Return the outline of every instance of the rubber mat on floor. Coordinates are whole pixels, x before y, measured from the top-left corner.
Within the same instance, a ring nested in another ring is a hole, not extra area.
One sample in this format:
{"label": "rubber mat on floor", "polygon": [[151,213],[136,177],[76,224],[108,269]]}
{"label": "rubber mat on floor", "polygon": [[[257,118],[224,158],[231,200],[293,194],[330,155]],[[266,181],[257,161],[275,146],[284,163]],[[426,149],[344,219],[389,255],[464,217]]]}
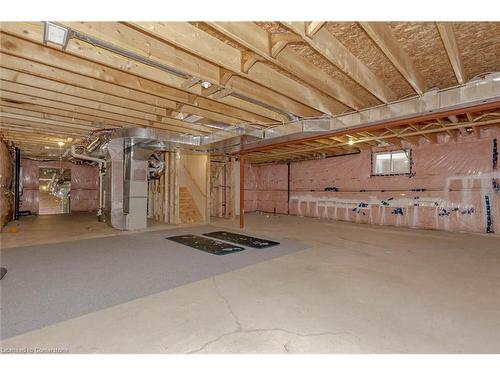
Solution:
{"label": "rubber mat on floor", "polygon": [[215,240],[195,235],[181,235],[169,237],[166,237],[166,239],[191,247],[195,249],[203,251],[211,254],[218,255],[223,255],[230,254],[236,252],[243,251],[244,248],[220,241]]}
{"label": "rubber mat on floor", "polygon": [[229,232],[225,231],[216,231],[214,232],[207,233],[203,235],[205,236],[218,239],[227,241],[238,244],[243,246],[247,246],[255,248],[266,248],[279,245],[281,243],[275,241],[267,240],[255,237],[247,236],[242,234]]}

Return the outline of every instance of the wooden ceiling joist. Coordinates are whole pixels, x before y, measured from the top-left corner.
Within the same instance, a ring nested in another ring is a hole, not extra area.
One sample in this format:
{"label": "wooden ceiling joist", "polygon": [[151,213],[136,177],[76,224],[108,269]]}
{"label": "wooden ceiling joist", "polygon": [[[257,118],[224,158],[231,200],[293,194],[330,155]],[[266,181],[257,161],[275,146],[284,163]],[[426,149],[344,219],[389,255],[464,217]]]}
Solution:
{"label": "wooden ceiling joist", "polygon": [[[267,89],[275,91],[274,96],[279,96],[275,93],[287,96],[297,102],[315,109],[323,113],[334,114],[341,110],[337,102],[321,93],[292,79],[265,65],[257,62],[258,58],[251,58],[252,65],[242,71],[243,59],[248,60],[246,51],[241,51],[229,45],[188,23],[137,22],[133,25],[169,43],[186,50],[196,56],[200,56],[219,66],[231,71],[235,74],[224,87],[238,92],[242,92],[235,85],[240,82],[239,87],[245,82],[243,77],[251,82],[261,85],[263,89],[260,97],[253,95],[252,97],[259,100],[264,99],[264,94],[268,94]],[[281,98],[279,102],[275,99],[269,100],[269,95],[266,95],[269,104],[276,105],[281,109],[301,116],[306,117],[302,108],[294,103],[288,102]],[[245,85],[252,85],[249,81]],[[251,93],[247,90],[246,94]]]}
{"label": "wooden ceiling joist", "polygon": [[127,116],[133,119],[131,123],[141,123],[145,125],[152,125],[155,123],[159,124],[156,115],[147,113],[132,109],[121,107],[103,102],[93,101],[95,100],[60,93],[12,82],[2,80],[1,83],[3,92],[21,93],[21,94],[39,98],[42,99],[46,99],[67,104],[81,106],[99,111]]}
{"label": "wooden ceiling joist", "polygon": [[8,106],[17,105],[30,106],[34,106],[34,108],[39,108],[45,113],[50,113],[44,109],[49,108],[53,110],[61,110],[71,114],[72,117],[81,118],[80,116],[91,116],[99,120],[95,123],[109,124],[113,124],[114,121],[123,124],[121,125],[130,126],[138,125],[145,126],[150,122],[132,118],[128,116],[109,112],[99,111],[94,109],[62,102],[14,92],[2,91],[0,94],[0,98]]}
{"label": "wooden ceiling joist", "polygon": [[43,133],[45,135],[54,135],[67,137],[72,136],[76,136],[83,135],[87,134],[88,130],[72,129],[63,128],[59,126],[53,126],[45,124],[39,123],[29,123],[29,127],[21,121],[17,121],[5,118],[0,121],[0,129],[7,131],[11,130],[16,132],[20,134],[23,133],[33,133],[39,135]]}
{"label": "wooden ceiling joist", "polygon": [[388,103],[397,99],[397,95],[378,77],[364,64],[356,57],[341,43],[325,29],[321,29],[314,35],[310,38],[306,33],[307,28],[305,22],[281,22],[287,27],[294,32],[301,36],[304,41],[313,49],[344,72],[378,99],[384,103]]}
{"label": "wooden ceiling joist", "polygon": [[167,108],[175,108],[175,102],[168,107],[161,107],[142,102],[137,101],[127,98],[120,97],[85,88],[62,83],[26,73],[20,72],[5,68],[0,68],[0,79],[5,81],[18,83],[24,85],[39,88],[53,92],[67,94],[76,97],[88,99],[138,111],[143,112],[151,116],[151,120],[155,119],[159,116],[167,116]]}
{"label": "wooden ceiling joist", "polygon": [[327,22],[323,21],[309,21],[311,22],[306,22],[306,35],[310,37],[314,36],[314,34]]}
{"label": "wooden ceiling joist", "polygon": [[422,95],[426,90],[423,78],[415,66],[409,55],[406,53],[396,39],[388,25],[383,22],[360,22],[360,25],[391,62],[399,71],[407,81],[419,95]]}
{"label": "wooden ceiling joist", "polygon": [[[248,74],[241,73],[241,52],[209,35],[186,22],[164,23],[152,22],[128,23],[69,22],[62,24],[77,31],[139,54],[144,57],[158,62],[200,78],[213,84],[218,84],[219,72],[219,66],[239,74],[230,79],[224,87],[254,100],[266,102],[284,112],[288,112],[305,117],[319,115],[321,112],[290,98],[295,94],[300,95],[298,87],[291,82],[287,82],[287,87],[290,91],[286,94],[277,90],[269,89],[281,78],[276,71],[267,82],[258,82]],[[77,44],[70,41],[66,50],[69,51],[72,44]],[[169,74],[163,71],[164,76]],[[195,67],[192,60],[196,62]]]}
{"label": "wooden ceiling joist", "polygon": [[[104,95],[110,98],[117,97],[130,101],[133,107],[137,104],[141,107],[158,114],[164,113],[168,118],[167,111],[170,109],[177,109],[179,102],[139,91],[117,86],[113,84],[88,77],[35,62],[13,56],[0,53],[0,66],[5,68],[58,82]],[[224,115],[191,105],[184,104],[183,111],[189,114],[193,114],[202,116],[211,120],[233,125],[240,124],[243,120],[233,117]],[[159,109],[150,109],[154,107]]]}
{"label": "wooden ceiling joist", "polygon": [[[163,97],[190,105],[190,95],[200,95],[202,90],[199,86],[186,90],[181,87],[185,80],[160,71],[150,66],[137,63],[105,50],[99,49],[78,40],[71,40],[65,52],[44,46],[40,44],[43,39],[43,29],[39,24],[24,24],[0,23],[1,31],[10,35],[2,34],[0,41],[2,51],[20,57],[115,84],[119,87],[125,87]],[[244,121],[260,123],[287,120],[283,115],[258,105],[231,97],[216,100],[209,98],[197,97],[196,106],[212,111],[242,119]]]}
{"label": "wooden ceiling joist", "polygon": [[[76,142],[93,129],[113,127],[148,127],[185,134],[204,135],[217,131],[213,126],[255,124],[264,127],[287,123],[290,119],[335,115],[378,105],[413,95],[412,90],[421,95],[430,87],[449,88],[457,83],[462,84],[469,78],[500,70],[493,46],[500,44],[498,25],[482,23],[408,23],[348,22],[336,25],[332,22],[63,22],[74,31],[64,51],[43,41],[44,27],[42,22],[0,22],[0,133],[35,153],[37,145],[53,144],[56,139],[71,138]],[[473,107],[432,112],[369,124],[349,129],[295,136],[249,145],[240,153],[255,162],[311,159],[383,147],[405,147],[426,142],[436,144],[464,137],[480,138],[482,126],[498,126],[498,102],[486,102]]]}
{"label": "wooden ceiling joist", "polygon": [[354,93],[342,86],[341,82],[337,81],[322,70],[298,55],[284,48],[279,55],[274,57],[269,53],[270,47],[270,34],[253,23],[219,22],[208,22],[209,25],[220,33],[242,45],[261,57],[287,72],[306,82],[313,87],[331,96],[351,108],[358,109],[363,108],[363,103],[358,99]]}
{"label": "wooden ceiling joist", "polygon": [[[18,93],[42,99],[48,99],[57,102],[89,108],[99,112],[107,112],[127,116],[133,120],[127,121],[139,125],[155,127],[162,129],[167,130],[186,132],[203,132],[208,133],[212,131],[204,126],[190,123],[169,117],[165,122],[165,117],[160,118],[154,113],[143,112],[136,109],[129,108],[94,99],[90,99],[82,96],[76,96],[74,92],[67,88],[67,90],[71,94],[66,94],[59,91],[53,91],[43,88],[7,81],[2,79],[1,83],[3,91],[8,92]],[[2,68],[0,71],[5,72]]]}
{"label": "wooden ceiling joist", "polygon": [[452,22],[437,22],[436,24],[448,56],[450,62],[456,77],[459,84],[463,84],[465,81],[465,77],[461,58],[460,53],[453,28]]}
{"label": "wooden ceiling joist", "polygon": [[[66,116],[55,115],[19,108],[12,107],[8,106],[0,105],[0,111],[4,113],[13,114],[24,116],[28,116],[32,118],[44,119],[49,120],[60,122],[61,126],[74,125],[81,125],[83,129],[89,130],[96,127],[96,123],[92,121],[83,120],[78,118]],[[109,126],[114,128],[118,126]]]}
{"label": "wooden ceiling joist", "polygon": [[[182,129],[153,121],[136,118],[114,112],[108,112],[101,109],[96,109],[92,107],[82,106],[77,105],[59,100],[53,100],[58,98],[48,99],[34,95],[26,94],[20,94],[16,92],[11,92],[4,90],[0,94],[0,99],[11,101],[22,104],[25,103],[67,111],[74,114],[74,117],[79,117],[79,114],[89,115],[101,119],[101,121],[96,121],[96,127],[103,127],[103,125],[107,127],[112,123],[108,122],[108,119],[121,122],[125,126],[138,126],[151,127],[164,130],[178,131],[182,131]],[[195,130],[190,130],[190,133],[201,134],[206,134],[205,129],[202,133]]]}

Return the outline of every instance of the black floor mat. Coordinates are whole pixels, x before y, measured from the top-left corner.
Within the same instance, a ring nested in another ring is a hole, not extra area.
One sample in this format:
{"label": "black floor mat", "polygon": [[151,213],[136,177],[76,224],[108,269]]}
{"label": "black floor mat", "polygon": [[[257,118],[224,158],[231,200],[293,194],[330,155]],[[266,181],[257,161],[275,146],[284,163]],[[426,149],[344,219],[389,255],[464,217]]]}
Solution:
{"label": "black floor mat", "polygon": [[238,244],[244,246],[249,246],[255,248],[265,248],[275,246],[281,244],[278,242],[263,239],[230,232],[222,231],[213,232],[204,234],[205,236],[218,239],[227,241]]}
{"label": "black floor mat", "polygon": [[4,277],[7,272],[7,269],[2,267],[0,269],[0,280]]}
{"label": "black floor mat", "polygon": [[210,239],[195,235],[180,235],[178,236],[166,237],[166,239],[177,242],[182,244],[211,254],[220,255],[224,255],[236,252],[243,251],[244,248],[223,242]]}

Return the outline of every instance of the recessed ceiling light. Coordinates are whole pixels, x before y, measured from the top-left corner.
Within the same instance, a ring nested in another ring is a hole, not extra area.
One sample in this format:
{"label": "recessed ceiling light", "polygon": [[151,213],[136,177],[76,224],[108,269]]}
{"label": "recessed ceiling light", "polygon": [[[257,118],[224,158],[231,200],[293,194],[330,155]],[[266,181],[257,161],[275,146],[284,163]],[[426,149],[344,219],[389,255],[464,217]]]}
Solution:
{"label": "recessed ceiling light", "polygon": [[58,144],[60,147],[64,146],[64,142],[60,141],[59,140]]}
{"label": "recessed ceiling light", "polygon": [[213,85],[210,82],[206,81],[202,81],[201,84],[202,87],[206,89],[207,89]]}
{"label": "recessed ceiling light", "polygon": [[348,140],[348,144],[350,145],[353,145],[354,144],[354,140],[352,138]]}
{"label": "recessed ceiling light", "polygon": [[60,46],[65,49],[69,39],[69,30],[66,28],[55,24],[50,22],[45,22],[44,35],[44,43],[46,44],[49,42]]}

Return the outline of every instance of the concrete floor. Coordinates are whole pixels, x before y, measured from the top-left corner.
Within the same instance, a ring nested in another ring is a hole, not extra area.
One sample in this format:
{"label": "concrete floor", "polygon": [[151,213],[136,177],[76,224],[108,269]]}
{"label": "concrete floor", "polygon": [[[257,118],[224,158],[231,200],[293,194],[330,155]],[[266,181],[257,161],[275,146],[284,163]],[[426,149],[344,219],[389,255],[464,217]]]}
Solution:
{"label": "concrete floor", "polygon": [[[59,323],[6,340],[2,344],[2,348],[62,349],[74,353],[500,353],[500,237],[447,233],[324,221],[310,218],[248,214],[246,218],[246,230],[259,234],[305,242],[309,249],[267,261]],[[47,233],[56,238],[65,232],[62,222],[57,228],[46,225]],[[213,225],[237,228],[237,221],[214,220]]]}
{"label": "concrete floor", "polygon": [[[106,223],[98,222],[96,214],[81,212],[67,214],[45,215],[21,217],[18,222],[12,222],[6,225],[2,230],[0,234],[0,242],[1,248],[8,248],[41,244],[62,242],[75,240],[110,236],[172,228],[176,226],[161,223],[152,220],[148,220],[148,228],[144,230],[124,232],[113,228]],[[11,233],[10,228],[16,226],[17,228],[17,233]]]}

